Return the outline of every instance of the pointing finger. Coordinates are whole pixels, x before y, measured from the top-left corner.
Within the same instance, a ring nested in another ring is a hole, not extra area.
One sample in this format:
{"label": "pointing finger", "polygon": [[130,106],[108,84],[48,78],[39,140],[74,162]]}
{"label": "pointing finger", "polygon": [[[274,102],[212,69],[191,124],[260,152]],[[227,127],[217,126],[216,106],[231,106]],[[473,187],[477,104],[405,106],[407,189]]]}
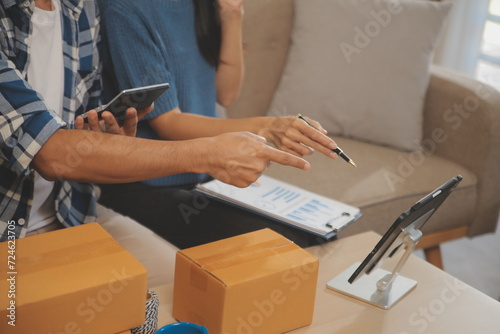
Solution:
{"label": "pointing finger", "polygon": [[265,151],[264,151],[270,161],[276,162],[283,165],[295,167],[303,170],[307,170],[311,167],[309,163],[305,160],[301,158],[286,152],[278,150],[269,146],[267,146]]}

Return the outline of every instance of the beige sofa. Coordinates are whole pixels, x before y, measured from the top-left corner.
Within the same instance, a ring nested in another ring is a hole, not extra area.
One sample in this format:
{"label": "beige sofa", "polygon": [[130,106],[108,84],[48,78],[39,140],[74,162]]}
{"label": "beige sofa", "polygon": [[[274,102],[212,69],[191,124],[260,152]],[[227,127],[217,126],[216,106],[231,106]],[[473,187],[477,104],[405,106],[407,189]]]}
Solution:
{"label": "beige sofa", "polygon": [[[424,228],[424,236],[418,246],[424,249],[427,260],[437,266],[442,267],[439,245],[450,240],[493,232],[496,227],[500,205],[500,94],[482,85],[478,82],[434,66],[426,96],[424,115],[424,140],[427,151],[424,157],[362,141],[333,136],[338,145],[356,161],[358,168],[354,168],[340,159],[332,161],[317,153],[307,158],[312,163],[312,169],[306,172],[275,165],[271,166],[267,174],[323,195],[360,207],[364,216],[339,234],[339,238],[369,230],[383,234],[401,212],[451,177],[461,174],[464,180]],[[278,84],[287,58],[293,19],[293,2],[289,0],[252,0],[245,3],[245,18],[243,36],[245,47],[246,76],[240,97],[226,112],[228,117],[237,118],[266,114]],[[463,114],[463,121],[457,129],[443,120],[443,113],[455,105],[463,104],[469,96],[479,99],[479,107],[471,113]],[[447,139],[442,142],[433,141],[432,131],[439,128],[446,131]],[[388,180],[387,175],[396,175],[396,179]]]}

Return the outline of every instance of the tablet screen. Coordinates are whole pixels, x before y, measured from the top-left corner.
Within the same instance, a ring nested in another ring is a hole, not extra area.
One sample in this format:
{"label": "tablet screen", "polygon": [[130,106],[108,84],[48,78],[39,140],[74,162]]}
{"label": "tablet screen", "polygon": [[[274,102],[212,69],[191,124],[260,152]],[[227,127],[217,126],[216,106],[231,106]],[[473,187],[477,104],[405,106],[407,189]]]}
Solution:
{"label": "tablet screen", "polygon": [[420,230],[423,226],[439,207],[458,184],[462,180],[462,176],[458,175],[433,191],[416,203],[409,209],[401,214],[391,226],[372,250],[348,280],[349,283],[352,283],[358,278],[364,274],[368,274],[381,263],[386,257],[391,256],[398,250],[402,243],[402,239],[405,229],[414,228]]}

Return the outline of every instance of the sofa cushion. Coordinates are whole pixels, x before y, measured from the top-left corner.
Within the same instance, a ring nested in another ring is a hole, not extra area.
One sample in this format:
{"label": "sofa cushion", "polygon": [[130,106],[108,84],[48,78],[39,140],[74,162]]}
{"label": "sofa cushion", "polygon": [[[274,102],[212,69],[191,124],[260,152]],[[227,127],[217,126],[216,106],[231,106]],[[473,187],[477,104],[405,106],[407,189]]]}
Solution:
{"label": "sofa cushion", "polygon": [[[435,155],[421,151],[405,152],[361,141],[343,138],[334,138],[338,145],[357,163],[358,167],[354,168],[340,158],[331,161],[317,152],[305,158],[311,163],[311,170],[305,171],[274,164],[265,172],[268,175],[303,188],[346,203],[360,207],[363,217],[343,231],[341,236],[354,234],[369,230],[373,230],[381,234],[394,222],[401,212],[407,209],[417,201],[451,178],[459,174],[463,176],[463,180],[425,227],[424,231],[433,232],[445,229],[469,225],[473,220],[472,214],[477,201],[476,190],[477,180],[474,174],[461,166]],[[432,220],[439,221],[440,225],[433,225]]]}
{"label": "sofa cushion", "polygon": [[429,63],[444,19],[452,4],[426,1],[348,0],[295,0],[295,20],[292,32],[291,45],[284,72],[268,113],[270,115],[295,114],[299,112],[319,121],[330,133],[409,150],[418,148],[422,137],[422,110],[429,79]]}

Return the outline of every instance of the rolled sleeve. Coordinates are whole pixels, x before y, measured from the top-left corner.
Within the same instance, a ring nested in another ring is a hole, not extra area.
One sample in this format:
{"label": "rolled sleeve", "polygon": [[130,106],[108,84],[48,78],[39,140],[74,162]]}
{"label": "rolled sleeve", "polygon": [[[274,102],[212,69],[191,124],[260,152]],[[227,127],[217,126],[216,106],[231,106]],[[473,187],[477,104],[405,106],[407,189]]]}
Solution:
{"label": "rolled sleeve", "polygon": [[21,135],[13,152],[14,163],[15,161],[19,165],[15,168],[20,171],[24,171],[28,170],[31,161],[45,143],[57,130],[66,126],[66,124],[52,111],[47,111],[30,117],[23,125],[20,130]]}
{"label": "rolled sleeve", "polygon": [[49,110],[38,94],[32,89],[27,82],[20,78],[19,72],[11,67],[8,61],[2,56],[0,60],[0,156],[2,160],[2,165],[5,165],[19,176],[29,172],[29,165],[34,157],[40,149],[55,131],[67,125],[53,111]]}

